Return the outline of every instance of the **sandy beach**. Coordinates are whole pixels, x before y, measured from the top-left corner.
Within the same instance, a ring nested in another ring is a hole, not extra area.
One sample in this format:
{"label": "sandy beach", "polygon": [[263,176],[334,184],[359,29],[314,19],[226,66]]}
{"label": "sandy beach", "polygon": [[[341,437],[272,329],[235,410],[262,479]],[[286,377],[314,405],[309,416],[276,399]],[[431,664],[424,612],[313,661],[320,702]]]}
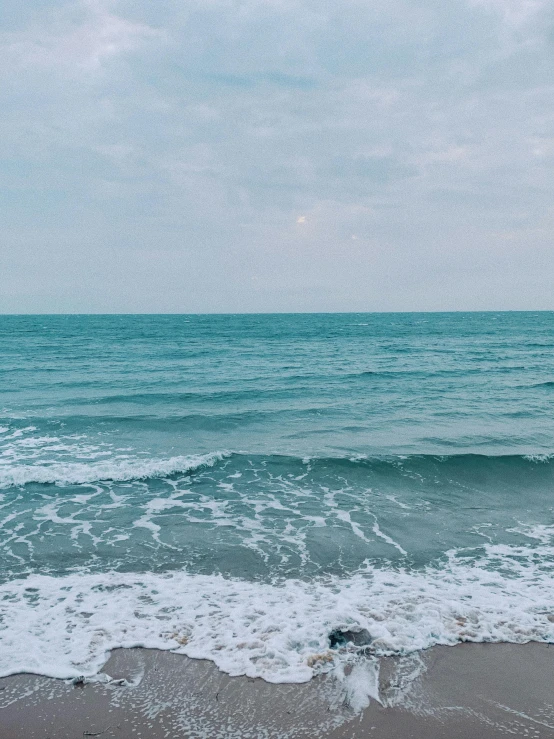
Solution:
{"label": "sandy beach", "polygon": [[335,739],[350,737],[452,739],[489,739],[508,736],[543,738],[554,737],[554,650],[545,644],[532,643],[525,645],[493,644],[466,644],[455,647],[438,647],[410,657],[380,660],[379,701],[372,699],[368,707],[356,713],[350,705],[356,697],[356,681],[338,680],[327,674],[304,684],[270,684],[259,679],[227,676],[210,663],[156,650],[132,649],[114,651],[104,669],[111,683],[88,682],[82,686],[33,675],[16,675],[0,680],[0,736],[4,739],[72,739],[85,736],[161,739],[179,737],[278,738],[317,737]]}

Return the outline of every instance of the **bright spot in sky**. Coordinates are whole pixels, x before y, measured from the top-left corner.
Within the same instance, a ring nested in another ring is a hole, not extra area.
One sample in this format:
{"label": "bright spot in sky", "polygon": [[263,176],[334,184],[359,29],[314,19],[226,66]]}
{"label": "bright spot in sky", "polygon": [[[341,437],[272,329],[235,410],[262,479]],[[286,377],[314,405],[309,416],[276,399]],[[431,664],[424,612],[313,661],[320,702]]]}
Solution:
{"label": "bright spot in sky", "polygon": [[306,221],[306,217],[304,216],[299,216],[297,219],[297,223],[300,224],[305,223]]}

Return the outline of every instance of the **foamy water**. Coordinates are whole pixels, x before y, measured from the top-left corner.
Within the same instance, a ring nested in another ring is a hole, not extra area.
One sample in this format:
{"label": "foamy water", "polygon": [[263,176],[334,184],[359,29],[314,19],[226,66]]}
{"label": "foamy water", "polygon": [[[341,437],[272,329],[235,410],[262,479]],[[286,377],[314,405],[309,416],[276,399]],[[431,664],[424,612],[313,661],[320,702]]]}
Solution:
{"label": "foamy water", "polygon": [[[0,465],[0,488],[21,487],[30,483],[51,484],[62,486],[111,481],[123,482],[137,480],[163,478],[178,473],[184,473],[206,466],[211,466],[226,456],[225,452],[215,452],[207,455],[180,456],[157,460],[140,459],[112,459],[108,461],[80,462],[53,462],[44,465],[36,464]],[[59,451],[51,446],[48,451]]]}
{"label": "foamy water", "polygon": [[369,631],[366,650],[372,655],[405,654],[439,644],[452,645],[462,641],[499,642],[554,641],[554,594],[552,588],[553,565],[546,567],[538,561],[543,558],[553,563],[553,547],[532,548],[487,547],[487,558],[468,565],[454,552],[441,569],[428,568],[420,573],[370,568],[352,578],[305,582],[293,579],[275,585],[178,572],[170,575],[109,573],[72,575],[59,578],[36,575],[2,585],[2,652],[0,656],[0,674],[30,672],[65,678],[81,675],[92,676],[99,671],[112,648],[141,646],[182,652],[190,657],[213,660],[219,668],[232,675],[258,676],[272,682],[302,682],[351,658],[361,649],[351,644],[330,648],[330,633]]}

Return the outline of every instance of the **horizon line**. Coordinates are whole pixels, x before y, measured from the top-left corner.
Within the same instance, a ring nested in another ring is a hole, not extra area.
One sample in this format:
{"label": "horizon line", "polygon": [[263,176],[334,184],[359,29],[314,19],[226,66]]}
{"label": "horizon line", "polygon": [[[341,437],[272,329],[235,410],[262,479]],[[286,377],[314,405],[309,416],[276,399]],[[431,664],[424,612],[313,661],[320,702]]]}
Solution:
{"label": "horizon line", "polygon": [[475,309],[441,310],[390,310],[342,311],[249,311],[203,312],[199,311],[183,312],[54,312],[24,312],[20,313],[0,312],[0,317],[47,317],[51,316],[68,317],[99,316],[120,316],[124,317],[137,316],[274,316],[285,315],[289,316],[312,315],[391,315],[432,314],[478,314],[521,313],[554,313],[554,308],[549,309]]}

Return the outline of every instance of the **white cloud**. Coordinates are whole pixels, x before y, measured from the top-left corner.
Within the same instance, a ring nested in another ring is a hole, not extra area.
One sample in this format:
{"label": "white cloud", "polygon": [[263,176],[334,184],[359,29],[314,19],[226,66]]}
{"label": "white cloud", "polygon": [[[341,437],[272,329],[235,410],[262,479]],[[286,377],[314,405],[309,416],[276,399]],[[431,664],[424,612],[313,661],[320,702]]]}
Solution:
{"label": "white cloud", "polygon": [[548,0],[468,0],[472,5],[484,8],[499,14],[508,25],[515,26],[520,26],[532,20],[548,6]]}
{"label": "white cloud", "polygon": [[67,74],[72,75],[99,70],[106,61],[119,55],[136,49],[146,40],[163,36],[160,32],[144,24],[127,20],[110,11],[110,4],[101,0],[79,0],[51,10],[41,21],[21,33],[1,34],[0,39],[0,50],[5,64],[35,71],[42,68],[63,70]]}

